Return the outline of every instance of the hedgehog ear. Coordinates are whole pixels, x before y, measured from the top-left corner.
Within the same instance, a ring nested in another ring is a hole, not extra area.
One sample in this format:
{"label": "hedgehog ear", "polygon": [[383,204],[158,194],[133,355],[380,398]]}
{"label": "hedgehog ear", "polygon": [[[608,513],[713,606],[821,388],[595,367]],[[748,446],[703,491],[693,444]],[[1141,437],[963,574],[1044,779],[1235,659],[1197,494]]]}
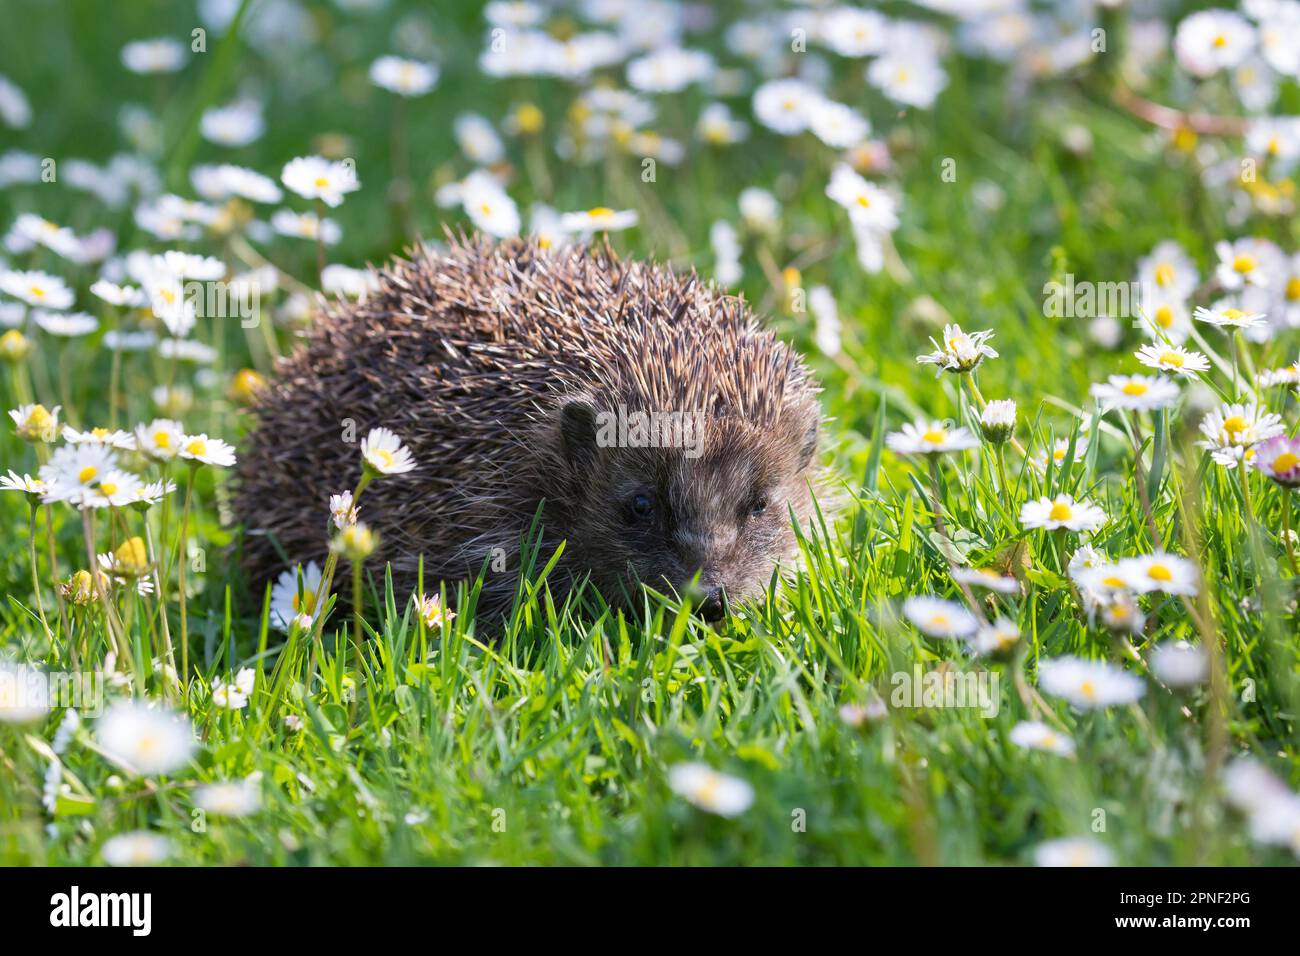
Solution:
{"label": "hedgehog ear", "polygon": [[597,449],[596,414],[594,407],[587,401],[579,398],[566,401],[560,409],[560,434],[562,451],[567,461],[574,466],[581,466],[589,463],[594,457]]}

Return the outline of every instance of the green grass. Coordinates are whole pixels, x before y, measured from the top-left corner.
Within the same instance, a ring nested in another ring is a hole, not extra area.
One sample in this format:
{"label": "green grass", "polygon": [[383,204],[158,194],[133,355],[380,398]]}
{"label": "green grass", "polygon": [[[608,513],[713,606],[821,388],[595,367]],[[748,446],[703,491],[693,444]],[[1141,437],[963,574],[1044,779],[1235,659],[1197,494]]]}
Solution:
{"label": "green grass", "polygon": [[[936,307],[969,330],[992,328],[1000,355],[977,372],[981,394],[1019,402],[1018,439],[1033,453],[1093,422],[1088,385],[1137,368],[1133,330],[1114,352],[1093,344],[1083,322],[1044,317],[1041,287],[1055,277],[1124,282],[1158,240],[1179,239],[1207,273],[1217,239],[1259,234],[1295,250],[1296,220],[1260,217],[1229,227],[1229,196],[1203,188],[1195,163],[1109,102],[1099,70],[1011,96],[1003,68],[950,56],[950,84],[933,111],[899,114],[838,59],[830,92],[864,111],[894,148],[903,224],[894,238],[903,269],[869,277],[858,268],[842,212],[822,195],[835,154],[806,137],[788,142],[756,128],[749,143],[712,151],[693,143],[686,163],[642,184],[637,156],[586,166],[561,161],[550,148],[577,88],[557,82],[487,80],[476,69],[482,23],[475,9],[393,4],[430,25],[443,75],[435,93],[406,105],[419,232],[436,237],[447,214],[432,203],[434,186],[470,171],[449,134],[455,114],[473,108],[496,122],[524,98],[542,107],[548,123],[538,155],[508,139],[515,201],[545,200],[562,211],[604,205],[642,210],[644,227],[614,238],[618,249],[710,271],[709,223],[737,220],[736,193],[746,184],[773,188],[784,204],[781,234],[760,244],[778,267],[800,262],[803,284],[831,287],[844,323],[844,351],[833,360],[816,351],[807,314],[787,312],[759,266],[760,242],[747,241],[741,290],[807,355],[824,388],[829,461],[846,505],[801,537],[807,570],[714,629],[672,601],[648,595],[642,614],[615,615],[589,594],[558,605],[547,592],[542,554],[501,638],[487,644],[468,613],[436,634],[370,569],[364,655],[354,659],[346,617],[333,616],[318,647],[268,630],[262,603],[226,555],[239,544],[218,470],[199,470],[190,530],[203,567],[188,574],[188,711],[201,743],[191,767],[165,779],[135,780],[105,761],[85,729],[62,756],[67,793],[52,816],[39,802],[59,713],[34,726],[0,725],[0,864],[99,863],[106,839],[139,828],[171,837],[179,863],[817,864],[1030,863],[1037,844],[1061,836],[1092,835],[1125,864],[1278,864],[1293,859],[1287,850],[1251,842],[1245,821],[1225,804],[1217,771],[1234,754],[1253,753],[1296,788],[1300,694],[1295,579],[1279,541],[1284,498],[1261,474],[1249,477],[1251,524],[1240,473],[1223,471],[1193,446],[1198,412],[1142,419],[1143,465],[1159,538],[1203,566],[1202,602],[1152,595],[1136,651],[1178,638],[1215,646],[1213,681],[1181,696],[1160,687],[1104,628],[1090,625],[1065,577],[1077,536],[1023,531],[1017,517],[1025,499],[1064,490],[1094,500],[1111,518],[1091,542],[1115,558],[1154,550],[1125,421],[1113,413],[1096,426],[1084,460],[1042,475],[1008,450],[1009,490],[987,448],[943,462],[941,505],[960,560],[978,567],[1014,558],[1024,594],[990,600],[1021,627],[1022,648],[1011,662],[976,661],[956,643],[924,639],[897,612],[904,597],[931,592],[956,598],[924,468],[883,449],[884,434],[919,414],[971,422],[970,399],[957,378],[914,363],[940,329]],[[268,56],[235,37],[168,78],[133,77],[117,61],[124,41],[167,33],[184,38],[196,24],[187,4],[128,3],[107,20],[91,2],[17,3],[23,11],[0,36],[2,70],[34,99],[36,119],[12,144],[45,157],[103,159],[125,147],[111,119],[123,102],[147,103],[161,120],[164,145],[153,157],[171,187],[186,195],[189,162],[232,161],[276,177],[283,162],[341,134],[364,187],[333,212],[345,235],[329,259],[352,265],[381,261],[405,243],[386,202],[393,99],[366,83],[365,66],[390,49],[397,15],[342,15],[332,3],[311,5],[320,40]],[[0,397],[13,408],[28,387],[79,427],[152,419],[149,390],[173,372],[152,354],[128,356],[113,394],[110,357],[94,336],[65,344],[41,334],[25,367],[6,366]],[[1113,659],[1148,681],[1141,703],[1080,714],[1054,698],[1049,710],[1078,744],[1075,760],[1021,749],[1007,735],[1036,706],[1014,686],[1019,673],[1032,688],[1039,660],[1064,654]],[[1,493],[0,650],[23,661],[64,667],[35,617],[23,496]],[[916,665],[996,672],[1000,710],[900,709],[858,730],[840,719],[841,705],[891,696],[891,676]],[[246,415],[224,392],[234,370],[266,362],[235,322],[201,324],[195,335],[220,349],[214,385],[197,384],[186,428],[237,441]],[[30,210],[82,232],[103,224],[117,231],[120,250],[167,248],[132,227],[128,210],[111,210],[60,183],[0,191],[0,224]],[[231,98],[242,80],[266,92],[267,136],[243,150],[221,150],[191,136],[202,107]],[[755,804],[735,820],[706,815],[670,792],[667,768],[692,759],[746,779]],[[261,810],[238,820],[194,815],[194,787],[260,773]],[[155,601],[134,606],[129,631],[150,697],[165,693],[149,662],[161,636]],[[78,514],[63,505],[53,510],[59,580],[87,563]],[[259,673],[248,707],[232,712],[211,705],[210,681],[245,666]],[[659,132],[685,140],[706,97],[696,91],[660,99]],[[259,248],[287,273],[314,284],[314,246],[284,237]],[[64,275],[88,310],[94,272],[39,250],[12,263]],[[101,665],[110,645],[101,614],[77,611],[74,636],[85,659]],[[70,638],[59,625],[41,515],[36,522],[41,592],[64,659]],[[6,426],[0,438],[2,468],[35,473],[36,453]],[[1254,351],[1257,368],[1285,365],[1297,355],[1294,332]],[[1080,156],[1063,147],[1063,128],[1090,130],[1094,148]],[[184,246],[244,266],[218,236]],[[1000,208],[981,207],[972,188],[990,181],[1004,190]],[[1266,397],[1294,430],[1296,401],[1276,389]],[[1173,103],[1178,84],[1162,70],[1151,95]],[[164,612],[180,634],[175,574]],[[555,189],[545,194],[529,163],[542,162]],[[175,553],[179,495],[165,536],[159,535]],[[1294,83],[1284,88],[1279,113],[1300,103]],[[956,159],[956,182],[941,178],[945,158]],[[291,330],[275,329],[279,349],[292,347]],[[732,108],[752,121],[745,97]]]}

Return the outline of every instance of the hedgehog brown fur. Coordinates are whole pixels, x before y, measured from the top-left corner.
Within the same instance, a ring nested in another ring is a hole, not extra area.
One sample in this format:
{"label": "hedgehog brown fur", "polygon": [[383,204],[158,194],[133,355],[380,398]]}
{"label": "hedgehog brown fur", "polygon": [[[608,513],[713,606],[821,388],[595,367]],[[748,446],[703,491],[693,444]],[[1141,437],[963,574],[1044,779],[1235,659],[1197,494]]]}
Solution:
{"label": "hedgehog brown fur", "polygon": [[[424,249],[379,271],[378,289],[360,302],[331,302],[262,398],[239,465],[236,510],[250,532],[243,545],[247,568],[259,585],[287,568],[280,550],[297,563],[325,556],[328,496],[355,486],[362,466],[358,446],[342,440],[350,422],[358,439],[374,426],[388,426],[404,439],[419,465],[414,472],[373,482],[360,500],[361,518],[380,534],[374,568],[390,561],[400,599],[414,584],[422,555],[426,590],[476,576],[488,557],[506,555],[506,572],[488,570],[479,606],[495,613],[507,607],[516,587],[520,545],[542,501],[542,560],[567,542],[552,587],[588,576],[609,600],[618,602],[638,579],[659,589],[682,587],[698,571],[711,617],[721,612],[720,598],[757,594],[796,549],[790,518],[808,517],[820,417],[814,384],[796,352],[758,325],[744,301],[662,267],[619,259],[606,247],[545,249],[532,240],[459,239],[445,253]],[[693,458],[682,448],[608,447],[596,437],[599,412],[674,411],[698,415],[704,423],[702,454]]]}

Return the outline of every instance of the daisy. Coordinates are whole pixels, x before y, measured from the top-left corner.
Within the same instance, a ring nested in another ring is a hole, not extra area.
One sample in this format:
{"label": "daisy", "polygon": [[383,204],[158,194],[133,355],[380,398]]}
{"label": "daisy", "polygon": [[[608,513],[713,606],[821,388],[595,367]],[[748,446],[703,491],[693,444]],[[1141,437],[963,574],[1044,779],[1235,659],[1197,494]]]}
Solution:
{"label": "daisy", "polygon": [[416,599],[417,611],[427,628],[434,628],[444,624],[449,624],[456,616],[455,612],[444,606],[439,596],[435,595],[428,596],[418,595]]}
{"label": "daisy", "polygon": [[0,723],[21,724],[35,723],[45,718],[51,707],[48,680],[42,672],[28,665],[0,660]]}
{"label": "daisy", "polygon": [[120,286],[103,279],[100,279],[90,286],[90,292],[97,297],[111,305],[129,308],[142,308],[148,304],[148,297],[136,286]]}
{"label": "daisy", "polygon": [[1240,461],[1252,458],[1251,449],[1260,442],[1283,433],[1284,429],[1280,415],[1261,411],[1256,402],[1252,401],[1244,404],[1238,403],[1223,406],[1208,413],[1201,421],[1199,429],[1205,437],[1196,444],[1210,451],[1215,461],[1226,468],[1235,468]]}
{"label": "daisy", "polygon": [[111,430],[104,428],[93,428],[87,431],[79,431],[65,424],[62,431],[63,440],[70,444],[96,444],[116,449],[129,451],[135,449],[134,439],[131,433],[121,430]]}
{"label": "daisy", "polygon": [[7,491],[18,491],[27,495],[31,503],[36,504],[51,490],[45,481],[27,474],[20,475],[10,469],[7,475],[0,477],[0,490]]}
{"label": "daisy", "polygon": [[978,367],[985,357],[997,357],[998,353],[984,343],[995,334],[988,330],[968,334],[963,332],[959,325],[945,325],[942,345],[931,337],[931,343],[936,347],[934,352],[917,356],[916,361],[921,364],[933,364],[937,366],[937,371],[968,372]]}
{"label": "daisy", "polygon": [[174,419],[158,418],[146,424],[137,425],[134,431],[135,448],[148,457],[157,461],[167,461],[177,456],[185,436],[182,424]]}
{"label": "daisy", "polygon": [[460,189],[460,201],[466,213],[478,228],[491,235],[502,238],[518,235],[522,222],[517,205],[495,179],[487,173],[477,172],[466,178]]}
{"label": "daisy", "polygon": [[57,310],[65,310],[73,306],[74,296],[72,290],[59,277],[40,271],[17,271],[0,269],[0,291],[33,306]]}
{"label": "daisy", "polygon": [[1267,266],[1276,256],[1276,248],[1262,240],[1247,238],[1231,242],[1222,241],[1215,244],[1215,251],[1219,260],[1216,270],[1216,276],[1225,290],[1238,290],[1247,285],[1264,286],[1270,284]]}
{"label": "daisy", "polygon": [[259,778],[255,775],[242,781],[207,784],[196,788],[194,795],[194,805],[204,811],[220,817],[237,818],[250,815],[258,811],[261,805],[261,796],[258,788]]}
{"label": "daisy", "polygon": [[61,406],[56,406],[51,410],[47,410],[41,403],[20,406],[7,412],[15,424],[17,434],[23,441],[50,443],[56,440],[59,434],[59,424],[58,419]]}
{"label": "daisy", "polygon": [[1039,667],[1039,684],[1045,692],[1065,699],[1075,707],[1086,710],[1134,703],[1143,696],[1145,687],[1138,677],[1120,668],[1104,662],[1069,656],[1041,660]]}
{"label": "daisy", "polygon": [[1000,617],[990,625],[982,626],[970,641],[972,650],[977,654],[983,656],[998,656],[1008,654],[1020,641],[1020,632],[1015,623],[1005,617]]}
{"label": "daisy", "polygon": [[101,478],[117,470],[114,452],[101,445],[67,445],[57,449],[49,462],[40,468],[40,478],[51,486],[51,496],[56,500],[80,502],[84,501]]}
{"label": "daisy", "polygon": [[360,300],[379,289],[378,276],[369,270],[353,268],[339,264],[330,264],[321,273],[321,288],[324,293]]}
{"label": "daisy", "polygon": [[893,197],[874,184],[867,181],[846,164],[835,165],[825,195],[848,211],[850,220],[856,228],[875,234],[890,232],[898,226],[897,205]]}
{"label": "daisy", "polygon": [[174,851],[174,845],[172,841],[161,835],[144,831],[132,831],[114,836],[105,842],[100,851],[104,863],[110,866],[156,866],[166,861]]}
{"label": "daisy", "polygon": [[976,569],[972,568],[956,568],[951,572],[954,580],[972,587],[984,588],[1002,594],[1010,594],[1019,592],[1020,584],[1016,578],[1001,574],[991,568]]}
{"label": "daisy", "polygon": [[1075,745],[1071,738],[1054,730],[1041,721],[1022,721],[1012,728],[1009,735],[1010,741],[1017,746],[1027,749],[1039,750],[1061,756],[1070,757],[1075,754]]}
{"label": "daisy", "polygon": [[1104,625],[1113,632],[1126,632],[1130,634],[1141,634],[1145,626],[1145,618],[1132,595],[1127,591],[1116,590],[1109,593],[1101,605],[1101,618]]}
{"label": "daisy", "polygon": [[1108,848],[1093,839],[1085,837],[1050,840],[1035,847],[1034,856],[1035,864],[1040,867],[1108,867],[1114,865],[1114,856]]}
{"label": "daisy", "polygon": [[1149,411],[1167,407],[1177,400],[1179,393],[1178,387],[1167,379],[1137,375],[1130,376],[1114,375],[1109,377],[1108,382],[1091,385],[1090,393],[1106,411],[1115,408],[1139,411]]}
{"label": "daisy", "polygon": [[753,111],[759,122],[780,135],[794,135],[807,130],[812,107],[823,98],[817,89],[804,81],[797,79],[778,79],[763,83],[754,92],[752,102]]}
{"label": "daisy", "polygon": [[1149,344],[1140,348],[1134,355],[1145,366],[1189,378],[1195,377],[1196,373],[1207,371],[1210,366],[1207,357],[1202,353],[1185,349],[1180,346],[1172,345]]}
{"label": "daisy", "polygon": [[215,107],[205,110],[200,119],[200,133],[203,138],[218,145],[236,148],[248,145],[260,138],[266,129],[261,109],[255,102],[245,101],[222,107]]}
{"label": "daisy", "polygon": [[1153,295],[1143,295],[1140,313],[1144,331],[1159,340],[1181,345],[1189,336],[1192,328],[1191,315],[1185,299],[1176,296],[1160,293]]}
{"label": "daisy", "polygon": [[[1055,439],[1050,450],[1040,449],[1035,455],[1034,459],[1040,469],[1045,470],[1049,461],[1059,467],[1065,462],[1070,448],[1070,438],[1065,438]],[[1079,462],[1085,458],[1089,443],[1086,434],[1080,434],[1075,438],[1073,462]]]}
{"label": "daisy", "polygon": [[673,792],[687,800],[698,808],[725,817],[735,817],[746,811],[754,801],[754,789],[748,782],[737,777],[721,773],[702,763],[689,762],[676,764],[668,769],[668,783]]}
{"label": "daisy", "polygon": [[196,744],[189,720],[184,716],[159,707],[136,701],[123,700],[114,703],[96,723],[94,733],[99,749],[108,760],[131,773],[146,776],[166,774],[181,768],[189,761]]}
{"label": "daisy", "polygon": [[423,95],[431,91],[439,78],[439,69],[433,64],[405,59],[394,56],[384,56],[375,60],[370,67],[369,76],[371,82],[381,88],[408,98]]}
{"label": "daisy", "polygon": [[341,237],[342,230],[336,221],[327,217],[322,219],[312,212],[299,213],[286,209],[281,209],[272,214],[270,224],[275,233],[285,236],[308,239],[314,241],[318,240],[327,245],[335,245]]}
{"label": "daisy", "polygon": [[130,42],[121,51],[122,64],[129,70],[138,74],[155,74],[176,72],[184,66],[185,46],[176,40],[168,37],[161,37],[152,39]]}
{"label": "daisy", "polygon": [[1026,502],[1021,509],[1020,520],[1025,529],[1041,528],[1048,530],[1065,529],[1076,532],[1097,530],[1107,519],[1103,509],[1084,501],[1077,502],[1069,495],[1061,494],[1052,499],[1043,496],[1035,501]]}
{"label": "daisy", "polygon": [[185,435],[177,452],[181,458],[221,467],[232,467],[235,463],[234,447],[219,439],[210,438],[205,434]]}
{"label": "daisy", "polygon": [[1208,672],[1208,658],[1203,647],[1190,644],[1184,641],[1162,643],[1153,648],[1150,655],[1150,664],[1153,674],[1168,687],[1183,688],[1192,686],[1205,682]]}
{"label": "daisy", "polygon": [[1238,14],[1229,10],[1213,9],[1191,14],[1180,22],[1174,37],[1174,51],[1180,65],[1195,77],[1204,78],[1223,70],[1237,67],[1250,55],[1255,45],[1255,33],[1250,23]]}
{"label": "daisy", "polygon": [[1182,557],[1161,552],[1152,555],[1124,558],[1117,563],[1117,572],[1129,588],[1140,593],[1155,591],[1178,595],[1195,596],[1198,589],[1199,571],[1194,563]]}
{"label": "daisy", "polygon": [[[1279,484],[1287,488],[1300,487],[1300,439],[1292,438],[1282,435],[1276,435],[1260,443],[1253,448],[1254,454],[1253,463],[1255,468]],[[1290,507],[1285,502],[1283,507]]]}
{"label": "daisy", "polygon": [[852,58],[862,58],[876,55],[885,50],[888,38],[887,32],[889,21],[877,11],[845,6],[835,8],[828,12],[822,29],[822,38],[830,49],[841,56]]}
{"label": "daisy", "polygon": [[93,508],[122,507],[133,503],[137,500],[143,484],[138,477],[130,473],[114,469],[101,477],[97,485],[83,495],[82,500],[84,506]]}
{"label": "daisy", "polygon": [[901,431],[888,434],[885,445],[897,454],[908,455],[928,455],[962,451],[978,447],[979,441],[963,427],[949,427],[942,422],[920,420],[914,423],[904,424]]}
{"label": "daisy", "polygon": [[847,149],[855,146],[867,139],[871,130],[870,123],[855,110],[847,106],[827,100],[820,100],[814,104],[809,119],[809,126],[812,133],[826,145],[836,149]]}
{"label": "daisy", "polygon": [[605,232],[620,231],[636,225],[639,217],[635,210],[616,211],[607,207],[596,207],[584,212],[575,212],[562,214],[560,219],[561,227],[568,232],[586,234],[598,231]]}
{"label": "daisy", "polygon": [[237,674],[233,682],[227,682],[220,677],[212,678],[212,701],[215,706],[222,709],[240,710],[246,706],[254,688],[255,672],[252,668],[243,668]]}
{"label": "daisy", "polygon": [[927,110],[947,84],[947,75],[933,54],[926,50],[919,50],[915,48],[887,52],[869,65],[865,74],[867,82],[878,89],[888,98],[898,103]]}
{"label": "daisy", "polygon": [[725,103],[715,102],[707,105],[702,111],[696,125],[696,133],[701,140],[715,146],[729,145],[745,140],[749,134],[748,124],[733,117],[730,109]]}
{"label": "daisy", "polygon": [[329,508],[331,516],[331,520],[336,527],[341,530],[356,523],[358,519],[358,510],[354,503],[352,491],[346,491],[340,494],[331,495],[329,501]]}
{"label": "daisy", "polygon": [[174,492],[177,486],[172,481],[155,481],[139,486],[130,503],[143,510],[162,500],[165,496]]}
{"label": "daisy", "polygon": [[270,178],[247,168],[229,164],[196,166],[191,171],[191,180],[197,192],[206,199],[217,201],[236,196],[258,203],[276,203],[282,199],[283,193]]}
{"label": "daisy", "polygon": [[927,636],[935,638],[965,638],[975,633],[978,627],[978,620],[963,606],[955,602],[928,596],[916,596],[905,599],[902,609],[904,614],[915,627]]}
{"label": "daisy", "polygon": [[[288,632],[294,623],[304,627],[310,625],[323,601],[319,593],[322,581],[322,569],[316,561],[310,561],[306,567],[282,572],[273,586],[270,605],[270,619],[282,630]],[[299,592],[298,570],[302,575],[302,588]]]}
{"label": "daisy", "polygon": [[1157,244],[1151,253],[1139,260],[1137,280],[1142,288],[1144,296],[1172,297],[1183,301],[1196,290],[1199,280],[1195,264],[1180,244],[1170,239]]}
{"label": "daisy", "polygon": [[474,113],[463,113],[456,117],[453,124],[453,131],[460,149],[471,162],[483,166],[490,166],[501,161],[505,154],[504,144],[490,122],[482,116]]}
{"label": "daisy", "polygon": [[410,472],[415,468],[416,464],[410,451],[401,441],[395,433],[385,427],[378,427],[371,430],[361,444],[361,452],[366,468],[379,475],[395,475]]}
{"label": "daisy", "polygon": [[48,334],[68,338],[85,336],[95,332],[99,326],[99,320],[86,312],[54,312],[42,309],[33,309],[30,314],[36,325]]}
{"label": "daisy", "polygon": [[626,73],[629,86],[636,90],[647,93],[670,93],[679,92],[692,84],[706,81],[714,74],[715,66],[713,58],[703,51],[687,50],[672,46],[665,46],[628,63]]}
{"label": "daisy", "polygon": [[738,195],[738,206],[743,224],[752,231],[762,233],[770,232],[778,226],[781,212],[780,204],[772,193],[759,187],[747,187]]}
{"label": "daisy", "polygon": [[318,156],[296,157],[287,163],[281,172],[281,181],[291,191],[304,198],[319,199],[329,207],[338,207],[342,202],[345,194],[356,190],[360,186],[353,168],[350,164],[328,160]]}
{"label": "daisy", "polygon": [[1240,329],[1249,329],[1261,326],[1265,318],[1263,313],[1246,312],[1225,299],[1211,308],[1197,307],[1193,318],[1221,328]]}
{"label": "daisy", "polygon": [[1014,400],[995,400],[989,402],[981,412],[979,421],[982,434],[987,441],[993,444],[1001,444],[1009,440],[1013,434],[1016,417],[1017,406]]}
{"label": "daisy", "polygon": [[158,343],[158,354],[164,358],[207,365],[214,364],[219,355],[218,351],[213,347],[201,342],[189,339],[167,338]]}

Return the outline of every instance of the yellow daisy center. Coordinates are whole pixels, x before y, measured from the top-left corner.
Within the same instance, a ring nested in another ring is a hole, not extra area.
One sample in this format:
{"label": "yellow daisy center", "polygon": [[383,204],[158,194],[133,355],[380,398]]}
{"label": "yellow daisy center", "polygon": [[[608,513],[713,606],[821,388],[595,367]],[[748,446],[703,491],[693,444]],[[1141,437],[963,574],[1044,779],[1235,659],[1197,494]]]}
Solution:
{"label": "yellow daisy center", "polygon": [[1097,688],[1091,680],[1085,680],[1080,684],[1079,689],[1081,696],[1088,700],[1095,700],[1097,695]]}
{"label": "yellow daisy center", "polygon": [[92,465],[87,465],[78,472],[78,481],[82,484],[88,483],[94,479],[98,473],[98,469]]}
{"label": "yellow daisy center", "polygon": [[1275,458],[1272,465],[1272,469],[1276,472],[1286,472],[1295,469],[1300,463],[1300,456],[1290,452],[1283,452]]}
{"label": "yellow daisy center", "polygon": [[1186,361],[1185,357],[1181,354],[1173,351],[1165,351],[1159,358],[1160,364],[1174,367],[1175,368],[1180,368],[1184,366]]}
{"label": "yellow daisy center", "polygon": [[325,177],[317,177],[314,181],[314,186],[319,189],[323,189],[329,186],[329,180]]}
{"label": "yellow daisy center", "polygon": [[46,290],[39,286],[35,285],[30,287],[29,291],[32,296],[38,298],[44,298],[47,294]]}
{"label": "yellow daisy center", "polygon": [[1232,416],[1224,421],[1223,426],[1224,431],[1234,436],[1245,430],[1249,427],[1249,422],[1244,418],[1240,416]]}
{"label": "yellow daisy center", "polygon": [[1130,381],[1123,386],[1121,390],[1124,394],[1135,397],[1146,394],[1149,390],[1149,386],[1142,382],[1136,381]]}
{"label": "yellow daisy center", "polygon": [[394,458],[391,452],[381,448],[371,449],[371,456],[379,462],[384,467],[391,467],[394,462]]}
{"label": "yellow daisy center", "polygon": [[1150,566],[1147,571],[1147,576],[1153,580],[1168,582],[1173,580],[1173,576],[1171,570],[1165,565],[1156,563]]}
{"label": "yellow daisy center", "polygon": [[1226,36],[1222,34],[1218,34],[1213,38],[1212,45],[1216,48],[1223,48],[1228,44],[1228,40]]}
{"label": "yellow daisy center", "polygon": [[170,433],[160,430],[155,432],[153,438],[155,446],[159,448],[168,448],[171,444],[171,438]]}
{"label": "yellow daisy center", "polygon": [[926,431],[921,437],[924,442],[937,445],[943,443],[947,437],[947,432],[943,429],[932,429]]}
{"label": "yellow daisy center", "polygon": [[1232,264],[1234,271],[1244,274],[1253,271],[1257,266],[1257,260],[1252,256],[1243,254],[1235,257]]}
{"label": "yellow daisy center", "polygon": [[1049,513],[1049,519],[1056,521],[1064,521],[1069,520],[1072,516],[1072,510],[1070,505],[1064,502],[1055,502]]}
{"label": "yellow daisy center", "polygon": [[1167,306],[1161,306],[1156,310],[1155,317],[1155,321],[1163,328],[1170,328],[1174,323],[1174,313],[1171,307]]}
{"label": "yellow daisy center", "polygon": [[1288,282],[1285,289],[1285,296],[1290,301],[1300,301],[1300,276],[1296,277],[1292,277]]}
{"label": "yellow daisy center", "polygon": [[929,618],[929,624],[932,628],[939,629],[945,628],[949,626],[949,618],[944,613],[938,613]]}
{"label": "yellow daisy center", "polygon": [[1172,265],[1168,263],[1160,263],[1154,271],[1154,278],[1157,286],[1164,287],[1169,285],[1173,282],[1175,271]]}
{"label": "yellow daisy center", "polygon": [[1222,315],[1226,318],[1234,321],[1239,320],[1247,314],[1243,311],[1235,308],[1230,308],[1223,310]]}
{"label": "yellow daisy center", "polygon": [[1103,579],[1102,583],[1109,587],[1116,588],[1121,588],[1125,586],[1125,583],[1123,579],[1115,575],[1111,575]]}
{"label": "yellow daisy center", "polygon": [[602,219],[612,217],[614,213],[613,210],[607,207],[594,207],[588,211],[588,215],[594,218],[598,218]]}
{"label": "yellow daisy center", "polygon": [[316,599],[316,595],[313,590],[307,589],[300,595],[296,593],[292,596],[292,607],[295,613],[311,613],[314,609]]}
{"label": "yellow daisy center", "polygon": [[869,208],[871,204],[870,200],[865,193],[857,196],[855,201],[861,208]]}
{"label": "yellow daisy center", "polygon": [[206,454],[206,443],[200,439],[193,439],[186,444],[186,450],[190,455],[201,456]]}
{"label": "yellow daisy center", "polygon": [[118,484],[111,482],[103,482],[100,486],[101,490],[105,495],[110,496],[114,495],[118,490]]}

